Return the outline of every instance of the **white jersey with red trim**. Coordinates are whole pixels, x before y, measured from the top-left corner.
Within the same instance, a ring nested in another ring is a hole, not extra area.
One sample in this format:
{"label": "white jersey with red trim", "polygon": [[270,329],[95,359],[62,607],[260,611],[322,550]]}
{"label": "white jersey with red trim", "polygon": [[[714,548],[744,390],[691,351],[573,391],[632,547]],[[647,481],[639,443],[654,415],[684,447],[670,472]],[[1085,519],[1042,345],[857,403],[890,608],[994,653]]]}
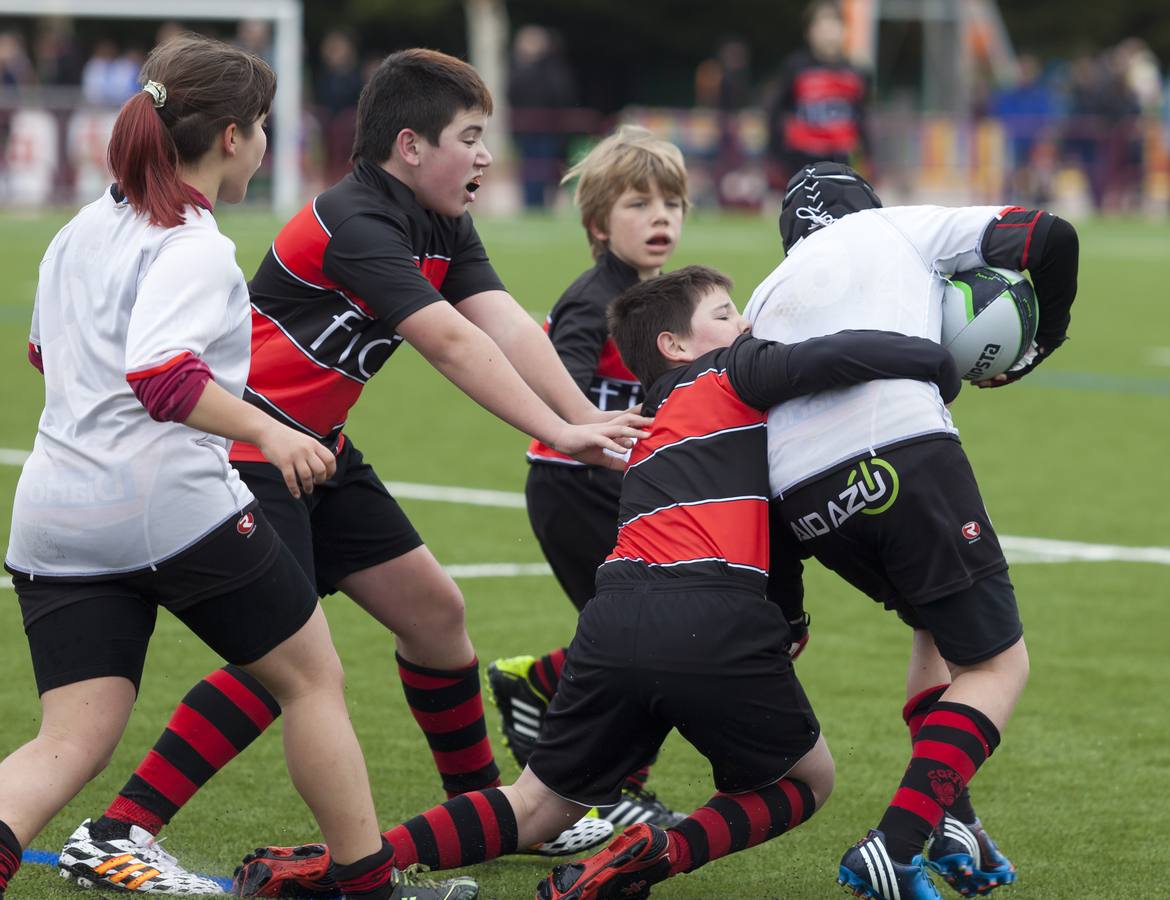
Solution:
{"label": "white jersey with red trim", "polygon": [[154,421],[132,391],[131,381],[164,371],[190,355],[203,359],[219,386],[240,397],[249,369],[250,307],[246,281],[235,260],[235,245],[219,232],[214,218],[207,210],[189,208],[184,225],[168,229],[153,226],[127,204],[108,193],[83,209],[55,237],[41,262],[30,342],[40,349],[45,381],[45,404],[31,456],[26,462],[16,490],[7,566],[35,576],[83,577],[132,571],[151,566],[185,549],[250,503],[253,498],[228,462],[228,441],[177,423]]}
{"label": "white jersey with red trim", "polygon": [[[796,244],[781,264],[756,288],[745,311],[755,337],[789,343],[849,329],[878,329],[940,341],[944,276],[986,264],[981,251],[982,238],[1003,207],[964,207],[913,206],[871,209],[846,215]],[[771,410],[767,425],[772,496],[787,492],[846,462],[891,446],[929,436],[959,434],[934,384],[919,381],[881,380],[797,398]]]}

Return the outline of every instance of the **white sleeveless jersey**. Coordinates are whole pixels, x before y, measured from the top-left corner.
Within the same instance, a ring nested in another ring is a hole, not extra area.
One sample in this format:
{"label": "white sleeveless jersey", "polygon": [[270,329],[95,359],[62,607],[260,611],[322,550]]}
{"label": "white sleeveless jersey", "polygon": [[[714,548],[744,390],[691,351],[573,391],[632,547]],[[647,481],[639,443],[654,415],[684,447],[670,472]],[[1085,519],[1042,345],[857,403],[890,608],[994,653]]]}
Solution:
{"label": "white sleeveless jersey", "polygon": [[15,496],[7,565],[14,570],[37,576],[88,576],[114,574],[145,568],[183,551],[253,500],[227,459],[228,441],[177,423],[154,421],[134,395],[126,375],[160,372],[190,353],[204,359],[218,385],[240,397],[250,361],[250,308],[247,285],[235,260],[233,243],[220,234],[211,213],[190,207],[183,226],[160,229],[108,193],[83,209],[53,239],[41,264],[30,341],[42,350],[46,399],[33,450],[21,473]]}
{"label": "white sleeveless jersey", "polygon": [[[944,275],[985,264],[980,252],[981,238],[1002,207],[953,208],[918,206],[875,209],[850,214],[804,238],[755,290],[745,311],[756,337],[788,343],[849,329],[879,329],[939,341]],[[958,433],[935,385],[911,380],[880,380],[791,400],[769,411],[768,448],[773,497],[782,494],[839,465],[891,445],[927,435]]]}

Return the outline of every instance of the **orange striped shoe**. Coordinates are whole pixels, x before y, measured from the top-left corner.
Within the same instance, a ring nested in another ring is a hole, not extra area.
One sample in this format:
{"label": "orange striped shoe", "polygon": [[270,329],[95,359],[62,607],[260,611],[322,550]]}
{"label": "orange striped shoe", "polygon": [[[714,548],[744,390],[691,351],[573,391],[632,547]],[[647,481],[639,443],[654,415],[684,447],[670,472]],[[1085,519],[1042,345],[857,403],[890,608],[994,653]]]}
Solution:
{"label": "orange striped shoe", "polygon": [[220,884],[210,878],[188,872],[181,867],[175,858],[161,848],[153,835],[138,826],[131,826],[127,838],[102,841],[94,839],[90,831],[91,822],[87,818],[67,840],[59,858],[59,872],[62,878],[70,879],[85,887],[127,892],[187,895],[207,895],[224,893]]}

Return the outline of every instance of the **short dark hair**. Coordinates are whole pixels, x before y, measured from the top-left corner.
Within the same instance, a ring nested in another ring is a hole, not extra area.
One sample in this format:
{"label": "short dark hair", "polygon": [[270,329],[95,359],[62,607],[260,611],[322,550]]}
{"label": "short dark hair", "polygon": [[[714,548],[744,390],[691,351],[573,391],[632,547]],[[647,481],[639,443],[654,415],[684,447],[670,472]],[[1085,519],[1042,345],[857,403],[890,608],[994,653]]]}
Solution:
{"label": "short dark hair", "polygon": [[691,322],[695,309],[704,295],[719,287],[729,292],[734,284],[730,278],[717,270],[706,266],[692,265],[639,283],[626,290],[611,303],[607,311],[609,327],[623,362],[647,389],[655,380],[675,366],[661,354],[656,343],[660,333],[668,332],[685,337],[691,335]]}
{"label": "short dark hair", "polygon": [[477,71],[469,64],[453,56],[429,49],[411,49],[390,54],[380,65],[360,94],[357,111],[356,135],[352,156],[380,164],[391,158],[397,136],[404,129],[409,128],[420,134],[433,145],[438,145],[441,133],[461,111],[471,109],[491,115],[493,108],[491,94]]}

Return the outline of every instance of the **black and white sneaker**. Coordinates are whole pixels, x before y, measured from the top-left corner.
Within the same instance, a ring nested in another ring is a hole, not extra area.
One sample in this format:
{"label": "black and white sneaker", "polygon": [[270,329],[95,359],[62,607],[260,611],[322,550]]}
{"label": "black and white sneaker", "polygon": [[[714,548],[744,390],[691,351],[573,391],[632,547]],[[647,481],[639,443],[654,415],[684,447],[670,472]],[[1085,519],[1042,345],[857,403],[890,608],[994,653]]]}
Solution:
{"label": "black and white sneaker", "polygon": [[518,656],[496,660],[488,665],[487,674],[491,697],[500,713],[502,722],[501,730],[507,746],[521,769],[525,767],[536,745],[550,700],[537,691],[527,676],[536,660],[531,656]]}
{"label": "black and white sneaker", "polygon": [[599,816],[619,828],[645,823],[664,829],[676,826],[685,819],[686,815],[672,810],[659,800],[654,792],[643,789],[622,788],[621,798],[616,805],[597,807]]}
{"label": "black and white sneaker", "polygon": [[224,893],[220,884],[208,877],[190,873],[181,867],[175,857],[163,850],[154,836],[138,826],[130,826],[128,838],[108,840],[95,840],[90,831],[91,821],[87,819],[71,835],[60,853],[59,870],[61,877],[73,880],[83,887],[98,888],[126,892],[187,895],[210,895]]}

